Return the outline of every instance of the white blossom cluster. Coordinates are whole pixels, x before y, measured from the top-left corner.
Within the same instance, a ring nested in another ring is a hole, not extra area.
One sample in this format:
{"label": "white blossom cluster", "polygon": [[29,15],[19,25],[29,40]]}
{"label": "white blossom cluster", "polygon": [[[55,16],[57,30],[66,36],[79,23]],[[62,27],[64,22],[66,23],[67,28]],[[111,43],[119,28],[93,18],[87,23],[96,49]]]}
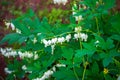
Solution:
{"label": "white blossom cluster", "polygon": [[74,33],[74,38],[78,40],[79,39],[81,39],[83,41],[87,41],[88,35],[84,33],[76,33],[75,35]]}
{"label": "white blossom cluster", "polygon": [[78,12],[76,11],[81,9],[86,10],[88,7],[86,5],[82,4],[80,4],[78,8],[77,4],[74,4],[73,8],[72,6],[72,10],[73,12],[72,13],[75,18],[76,21],[82,21],[83,20],[83,16],[81,15],[77,16],[79,15],[74,15]]}
{"label": "white blossom cluster", "polygon": [[0,48],[0,51],[3,56],[4,54],[4,56],[9,58],[11,56],[15,57],[15,56],[19,55],[15,52],[17,51],[12,50],[12,48],[4,48],[6,49]]}
{"label": "white blossom cluster", "polygon": [[[56,71],[56,67],[66,67],[66,65],[64,64],[56,64],[56,65],[52,67],[53,68],[49,70],[45,72],[44,72],[43,76],[40,78],[32,79],[35,80],[44,80],[48,78]],[[27,71],[27,69],[26,65],[23,65],[22,68],[22,70],[26,71],[24,72],[32,73],[32,71]]]}
{"label": "white blossom cluster", "polygon": [[34,53],[36,54],[34,54],[30,52],[25,51],[25,52],[18,51],[18,52],[14,50],[11,48],[4,48],[6,49],[0,48],[0,50],[1,54],[5,56],[5,57],[9,57],[8,58],[12,56],[13,57],[19,56],[21,59],[28,58],[33,58],[35,60],[39,58],[38,54]]}
{"label": "white blossom cluster", "polygon": [[81,39],[81,41],[87,41],[88,35],[84,33],[81,33],[82,28],[80,27],[76,27],[75,30],[76,33],[74,34],[74,38],[78,40],[79,39]]}
{"label": "white blossom cluster", "polygon": [[[60,37],[56,38],[58,37],[54,38],[48,40],[44,39],[41,41],[45,46],[46,47],[51,46],[52,51],[51,55],[52,54],[54,53],[55,45],[59,43],[60,44],[64,43],[65,42],[69,42],[71,40],[69,39],[73,39],[72,38],[71,34],[69,34],[64,37]],[[75,27],[75,31],[73,32],[75,32],[73,40],[74,39],[78,39],[76,40],[80,39],[82,41],[87,41],[88,37],[88,35],[84,33],[81,33],[82,29],[81,26],[79,27]]]}
{"label": "white blossom cluster", "polygon": [[[4,68],[5,73],[10,74],[14,72],[15,71],[10,70],[6,67],[7,68]],[[22,70],[26,71],[25,72],[32,73],[32,71],[27,71],[26,72],[27,68],[26,65],[23,65],[22,68]]]}
{"label": "white blossom cluster", "polygon": [[55,4],[60,4],[58,5],[62,4],[65,5],[68,1],[69,0],[53,0],[54,5]]}
{"label": "white blossom cluster", "polygon": [[48,71],[44,73],[44,75],[40,78],[32,79],[35,80],[44,80],[50,77],[54,72],[52,70],[48,70]]}
{"label": "white blossom cluster", "polygon": [[77,5],[75,3],[73,8],[72,6],[72,12],[73,10],[72,14],[74,15],[76,21],[80,21],[84,19],[83,18],[82,15],[76,16],[75,17],[76,11],[75,7],[76,9],[77,7]]}
{"label": "white blossom cluster", "polygon": [[68,34],[65,38],[63,37],[54,38],[50,40],[43,39],[42,41],[45,45],[45,47],[57,44],[58,43],[62,44],[62,43],[66,41],[69,42],[71,38],[71,34]]}
{"label": "white blossom cluster", "polygon": [[[78,15],[80,16],[74,16],[76,21],[80,21],[84,19],[83,18],[82,15]],[[73,12],[73,15],[77,14],[75,13],[77,12]]]}
{"label": "white blossom cluster", "polygon": [[32,80],[45,80],[49,78],[55,71],[55,69],[56,71],[55,66],[53,66],[52,69],[49,70],[45,72],[44,73],[42,77],[34,79]]}
{"label": "white blossom cluster", "polygon": [[15,30],[17,34],[18,33],[21,34],[21,31],[19,29],[15,28],[14,24],[9,22],[5,22],[5,24],[7,27],[8,29],[10,26],[13,31]]}
{"label": "white blossom cluster", "polygon": [[45,72],[44,72],[43,76],[40,78],[32,79],[35,80],[45,80],[49,78],[56,70],[56,67],[66,67],[66,65],[62,64],[56,64],[56,65],[52,67],[53,68],[49,70]]}
{"label": "white blossom cluster", "polygon": [[5,73],[10,74],[13,72],[15,72],[10,70],[6,67],[7,68],[4,68]]}
{"label": "white blossom cluster", "polygon": [[45,46],[46,47],[51,46],[52,51],[51,55],[52,54],[54,53],[55,45],[60,43],[61,44],[66,41],[67,42],[69,42],[71,38],[71,34],[69,34],[65,37],[61,37],[55,38],[49,40],[43,39],[42,42]]}

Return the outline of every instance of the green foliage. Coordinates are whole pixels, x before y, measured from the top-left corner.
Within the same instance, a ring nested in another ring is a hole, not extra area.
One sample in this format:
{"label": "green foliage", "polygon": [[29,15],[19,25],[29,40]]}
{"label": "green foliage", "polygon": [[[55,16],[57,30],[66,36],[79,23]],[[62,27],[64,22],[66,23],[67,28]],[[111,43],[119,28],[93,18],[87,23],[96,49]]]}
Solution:
{"label": "green foliage", "polygon": [[[63,80],[64,79],[64,80],[73,80],[76,79],[74,75],[72,70],[68,70],[64,68],[59,70],[61,70],[54,73],[54,75],[53,76],[56,77],[57,80]],[[61,75],[62,73],[63,75]],[[61,75],[61,76],[60,76]],[[69,76],[69,77],[68,77]]]}
{"label": "green foliage", "polygon": [[[74,55],[73,49],[66,48],[62,48],[63,53],[62,56],[68,60],[72,59],[73,57],[73,53]],[[68,57],[68,55],[69,55],[69,56]]]}
{"label": "green foliage", "polygon": [[[17,33],[12,33],[7,35],[5,35],[7,36],[3,38],[0,43],[2,44],[3,43],[7,41],[10,41],[7,43],[11,44],[17,41],[21,38],[21,35]],[[21,39],[20,42],[22,42]]]}
{"label": "green foliage", "polygon": [[[51,77],[48,78],[51,80],[55,80],[53,79],[60,80],[97,80],[95,79],[102,80],[113,80],[117,79],[118,75],[120,75],[120,63],[120,34],[119,30],[120,28],[119,24],[120,20],[120,14],[118,13],[114,13],[110,10],[115,6],[115,0],[86,0],[78,2],[78,5],[82,5],[79,10],[76,4],[73,6],[75,10],[76,14],[72,16],[70,16],[70,23],[66,24],[60,23],[59,20],[55,23],[49,24],[53,21],[49,22],[45,17],[40,21],[33,11],[31,10],[30,10],[25,14],[18,18],[14,20],[12,20],[12,22],[15,26],[15,27],[21,31],[21,33],[12,33],[7,35],[1,40],[0,44],[7,42],[10,44],[16,43],[22,46],[18,50],[29,51],[33,53],[37,52],[36,53],[40,56],[37,60],[29,59],[24,59],[20,62],[15,60],[13,63],[8,64],[8,68],[15,71],[15,72],[9,75],[8,76],[8,80],[15,78],[10,76],[15,74],[18,79],[19,79],[27,73],[23,70],[21,70],[22,65],[26,65],[27,67],[27,71],[31,71],[33,72],[28,74],[28,78],[31,80],[43,76],[45,72],[52,69],[52,67],[55,67],[56,69]],[[74,32],[74,28],[78,27],[81,26],[82,28],[81,33],[85,33],[88,34],[88,39],[86,42],[81,40],[80,38],[76,39],[74,38],[76,37],[72,38],[67,42],[66,40],[64,43],[56,43],[54,49],[51,48],[53,47],[48,46],[46,47],[42,41],[43,39],[50,40],[54,38],[65,37],[69,34],[73,37],[76,32]],[[56,10],[51,11],[54,14],[49,14],[51,20],[55,19],[59,17],[59,16],[57,16],[62,13],[61,9],[56,12]],[[76,21],[75,16],[80,16],[81,14],[84,20]],[[64,64],[65,66],[60,67],[56,67],[57,64]],[[96,4],[96,1],[98,1],[98,4]],[[86,7],[85,9],[83,8],[82,7]],[[55,13],[59,12],[58,13],[58,15]],[[35,41],[34,39],[36,39],[36,43]],[[21,45],[24,44],[26,45]]]}

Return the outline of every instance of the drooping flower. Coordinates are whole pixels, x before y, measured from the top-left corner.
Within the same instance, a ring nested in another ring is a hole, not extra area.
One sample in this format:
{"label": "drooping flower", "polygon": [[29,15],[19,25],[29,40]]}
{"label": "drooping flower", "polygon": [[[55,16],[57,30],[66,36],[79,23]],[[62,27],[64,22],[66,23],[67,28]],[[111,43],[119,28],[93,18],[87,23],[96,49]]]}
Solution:
{"label": "drooping flower", "polygon": [[96,44],[100,43],[99,42],[98,39],[95,43]]}
{"label": "drooping flower", "polygon": [[60,37],[59,39],[58,37],[58,43],[59,43],[63,44],[61,43],[65,42],[65,38],[64,37]]}
{"label": "drooping flower", "polygon": [[2,55],[5,55],[3,56],[10,58],[8,57],[12,56],[14,57],[18,55],[16,51],[12,50],[12,48],[4,48],[6,49],[0,48],[0,51]]}
{"label": "drooping flower", "polygon": [[76,33],[78,34],[74,34],[74,38],[78,40],[79,39],[81,39],[81,41],[87,41],[88,37],[88,35],[84,33]]}
{"label": "drooping flower", "polygon": [[66,67],[66,65],[64,64],[56,64],[56,67]]}
{"label": "drooping flower", "polygon": [[52,44],[56,44],[57,40],[57,38],[54,38],[51,40]]}
{"label": "drooping flower", "polygon": [[37,39],[35,38],[32,40],[34,44],[37,42]]}
{"label": "drooping flower", "polygon": [[22,68],[22,70],[26,70],[27,69],[26,65],[23,65]]}
{"label": "drooping flower", "polygon": [[80,16],[75,16],[75,20],[78,21],[84,20],[83,19],[82,15],[78,15]]}
{"label": "drooping flower", "polygon": [[34,60],[37,60],[39,58],[38,54],[35,54],[34,56]]}
{"label": "drooping flower", "polygon": [[80,33],[80,37],[82,41],[87,41],[88,35],[84,33]]}
{"label": "drooping flower", "polygon": [[15,72],[10,70],[6,67],[4,70],[7,74],[12,74],[10,73]]}
{"label": "drooping flower", "polygon": [[78,40],[79,36],[78,34],[74,34],[74,38]]}
{"label": "drooping flower", "polygon": [[98,47],[99,43],[100,43],[98,39],[96,42],[95,40],[95,46]]}
{"label": "drooping flower", "polygon": [[37,36],[41,35],[41,33],[37,33]]}
{"label": "drooping flower", "polygon": [[13,23],[11,23],[7,22],[9,23],[5,22],[5,24],[7,27],[7,28],[11,27],[12,30],[15,30],[15,27]]}
{"label": "drooping flower", "polygon": [[49,46],[49,44],[47,40],[43,39],[42,42],[44,43],[45,47]]}
{"label": "drooping flower", "polygon": [[75,27],[75,32],[80,33],[82,31],[82,27],[80,25],[79,27]]}
{"label": "drooping flower", "polygon": [[20,30],[16,28],[16,33],[22,34],[21,33],[21,31]]}
{"label": "drooping flower", "polygon": [[49,70],[45,72],[44,72],[43,76],[40,78],[32,79],[35,80],[45,80],[49,78],[54,72],[53,70]]}
{"label": "drooping flower", "polygon": [[50,40],[48,40],[48,45],[49,47],[52,43],[52,41]]}
{"label": "drooping flower", "polygon": [[69,34],[66,36],[66,40],[68,43],[71,38],[71,34]]}

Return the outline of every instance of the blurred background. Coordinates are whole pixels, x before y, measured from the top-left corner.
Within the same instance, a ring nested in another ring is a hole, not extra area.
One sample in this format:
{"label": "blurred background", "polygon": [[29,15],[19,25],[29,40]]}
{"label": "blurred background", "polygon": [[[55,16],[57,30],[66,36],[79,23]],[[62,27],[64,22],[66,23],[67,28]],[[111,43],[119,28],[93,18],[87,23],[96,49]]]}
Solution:
{"label": "blurred background", "polygon": [[[71,4],[72,4],[74,0],[70,0],[72,1],[68,0],[68,1],[66,5],[61,5],[55,4],[54,5],[53,0],[0,0],[0,31],[1,29],[0,34],[0,39],[3,38],[4,35],[10,32],[9,31],[8,29],[7,31],[4,29],[5,25],[5,21],[8,22],[12,19],[13,19],[23,14],[29,9],[33,9],[39,18],[42,19],[43,17],[47,17],[50,23],[52,23],[56,21],[57,19],[61,19],[60,20],[64,17],[67,17],[67,14],[70,13],[71,8]],[[66,22],[67,22],[67,18],[66,20],[63,21]],[[54,15],[55,14],[57,15]]]}

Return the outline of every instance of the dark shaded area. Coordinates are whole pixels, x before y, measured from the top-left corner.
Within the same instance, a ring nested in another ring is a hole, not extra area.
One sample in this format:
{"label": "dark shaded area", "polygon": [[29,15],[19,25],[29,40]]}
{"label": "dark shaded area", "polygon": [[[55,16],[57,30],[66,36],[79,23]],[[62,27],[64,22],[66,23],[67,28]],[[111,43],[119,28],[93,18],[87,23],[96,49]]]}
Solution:
{"label": "dark shaded area", "polygon": [[120,10],[120,0],[117,0],[116,3],[117,4],[116,8],[119,12]]}
{"label": "dark shaded area", "polygon": [[4,71],[5,66],[6,68],[6,63],[4,58],[1,54],[0,57],[0,80],[4,79],[6,76],[5,72]]}

